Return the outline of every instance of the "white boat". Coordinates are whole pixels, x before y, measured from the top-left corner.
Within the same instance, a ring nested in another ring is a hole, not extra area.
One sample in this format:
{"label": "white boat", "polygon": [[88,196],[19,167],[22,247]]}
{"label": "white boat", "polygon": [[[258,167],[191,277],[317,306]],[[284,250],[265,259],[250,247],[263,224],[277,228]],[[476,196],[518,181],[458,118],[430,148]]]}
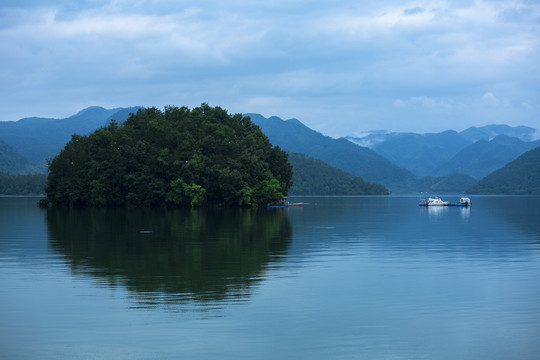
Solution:
{"label": "white boat", "polygon": [[429,197],[427,201],[423,199],[421,200],[420,201],[419,205],[422,206],[448,206],[449,204],[448,202],[444,201],[443,201],[438,197]]}
{"label": "white boat", "polygon": [[432,207],[447,206],[462,206],[467,207],[471,206],[471,201],[469,197],[461,197],[459,203],[449,203],[448,201],[444,201],[439,198],[441,197],[435,196],[430,196],[427,200],[425,199],[420,199],[419,204],[419,206],[428,206]]}
{"label": "white boat", "polygon": [[427,206],[447,206],[449,203],[445,201],[443,201],[438,197],[430,197],[427,202]]}

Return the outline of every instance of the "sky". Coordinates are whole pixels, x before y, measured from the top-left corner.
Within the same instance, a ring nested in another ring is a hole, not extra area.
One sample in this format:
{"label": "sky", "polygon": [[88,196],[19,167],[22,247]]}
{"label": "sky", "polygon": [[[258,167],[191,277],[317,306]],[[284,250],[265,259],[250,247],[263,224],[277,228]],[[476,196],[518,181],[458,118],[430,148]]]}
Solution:
{"label": "sky", "polygon": [[525,125],[540,129],[540,2],[507,0],[463,1],[420,0],[416,1],[227,0],[172,1],[102,0],[3,0],[0,4],[0,120],[13,121],[32,116],[59,118],[68,117],[89,106],[111,108],[133,106],[154,106],[160,108],[169,105],[195,107],[203,103],[224,108],[231,113],[259,113],[267,117],[296,118],[311,128],[333,137],[352,136],[370,130],[406,131],[424,133],[492,124]]}

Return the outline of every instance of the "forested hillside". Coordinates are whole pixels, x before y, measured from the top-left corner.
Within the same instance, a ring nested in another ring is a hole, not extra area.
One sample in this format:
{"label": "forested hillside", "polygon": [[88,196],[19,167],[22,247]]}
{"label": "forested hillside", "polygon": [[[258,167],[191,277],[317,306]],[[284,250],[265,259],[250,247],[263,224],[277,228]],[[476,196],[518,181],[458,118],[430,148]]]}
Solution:
{"label": "forested hillside", "polygon": [[540,141],[524,142],[518,138],[510,137],[506,135],[500,135],[489,141],[482,139],[463,149],[445,164],[440,165],[438,169],[433,174],[443,176],[457,172],[468,174],[479,180],[505,165],[515,159],[520,155],[540,145]]}
{"label": "forested hillside", "polygon": [[447,176],[435,177],[429,175],[418,180],[418,191],[423,192],[442,194],[460,194],[465,192],[470,187],[478,181],[467,174],[454,173]]}
{"label": "forested hillside", "polygon": [[0,195],[20,195],[43,194],[46,180],[46,176],[42,174],[32,175],[17,175],[7,174],[0,171]]}
{"label": "forested hillside", "polygon": [[525,153],[502,168],[489,175],[467,190],[469,194],[500,194],[523,195],[540,195],[540,146]]}
{"label": "forested hillside", "polygon": [[385,187],[379,184],[366,182],[361,178],[345,172],[329,165],[320,160],[309,157],[303,154],[291,153],[289,156],[289,161],[293,167],[293,185],[290,191],[291,195],[387,195],[388,191]]}
{"label": "forested hillside", "polygon": [[162,111],[155,108],[142,109],[132,115],[122,124],[113,121],[107,126],[99,129],[87,136],[74,135],[61,152],[50,163],[46,189],[47,199],[41,203],[49,202],[56,205],[109,206],[160,206],[166,204],[174,206],[196,206],[206,203],[213,205],[238,206],[257,206],[274,200],[286,195],[291,185],[292,171],[287,154],[278,147],[272,147],[267,137],[251,121],[240,114],[230,115],[223,109],[204,104],[191,110],[185,107],[167,107]]}
{"label": "forested hillside", "polygon": [[394,192],[407,192],[416,182],[418,178],[410,172],[393,164],[388,160],[370,149],[356,145],[345,139],[333,139],[323,135],[307,127],[295,119],[285,121],[277,117],[265,118],[258,114],[244,114],[250,116],[253,122],[260,126],[263,131],[269,138],[271,142],[289,152],[302,153],[314,158],[319,159],[330,165],[362,178],[367,181],[380,183]]}
{"label": "forested hillside", "polygon": [[15,174],[26,173],[30,173],[34,171],[39,172],[40,170],[30,163],[26,158],[16,151],[4,141],[0,138],[0,172],[10,173]]}

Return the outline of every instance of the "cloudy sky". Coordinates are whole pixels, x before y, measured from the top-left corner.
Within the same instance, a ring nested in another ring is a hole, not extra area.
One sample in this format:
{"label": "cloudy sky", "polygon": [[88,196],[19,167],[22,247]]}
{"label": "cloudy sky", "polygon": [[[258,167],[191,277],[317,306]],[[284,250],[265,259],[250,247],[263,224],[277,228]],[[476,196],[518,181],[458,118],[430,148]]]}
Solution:
{"label": "cloudy sky", "polygon": [[344,136],[375,129],[398,131],[431,132],[497,123],[540,127],[540,2],[500,0],[470,1],[452,0],[368,1],[275,0],[269,1],[235,0],[166,1],[108,0],[2,0],[0,7],[0,120],[17,120],[26,116],[67,117],[88,106],[97,105],[109,108],[139,105],[162,107],[168,104],[193,107],[205,102],[213,106],[220,106],[232,113],[256,112],[268,117],[297,118],[308,126],[330,136]]}

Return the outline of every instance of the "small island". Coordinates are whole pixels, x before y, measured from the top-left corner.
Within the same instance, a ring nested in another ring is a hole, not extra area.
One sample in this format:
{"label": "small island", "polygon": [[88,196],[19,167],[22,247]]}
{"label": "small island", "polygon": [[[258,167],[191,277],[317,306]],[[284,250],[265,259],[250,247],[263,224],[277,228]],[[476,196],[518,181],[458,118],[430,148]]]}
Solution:
{"label": "small island", "polygon": [[139,110],[121,124],[114,121],[86,136],[74,135],[59,154],[48,162],[49,173],[45,187],[46,198],[41,200],[41,205],[106,207],[113,206],[170,206],[193,207],[205,205],[256,207],[286,196],[292,184],[292,167],[288,161],[288,154],[277,146],[273,146],[257,125],[241,114],[230,115],[224,109],[203,104],[195,108],[168,106],[161,110],[154,107]]}

